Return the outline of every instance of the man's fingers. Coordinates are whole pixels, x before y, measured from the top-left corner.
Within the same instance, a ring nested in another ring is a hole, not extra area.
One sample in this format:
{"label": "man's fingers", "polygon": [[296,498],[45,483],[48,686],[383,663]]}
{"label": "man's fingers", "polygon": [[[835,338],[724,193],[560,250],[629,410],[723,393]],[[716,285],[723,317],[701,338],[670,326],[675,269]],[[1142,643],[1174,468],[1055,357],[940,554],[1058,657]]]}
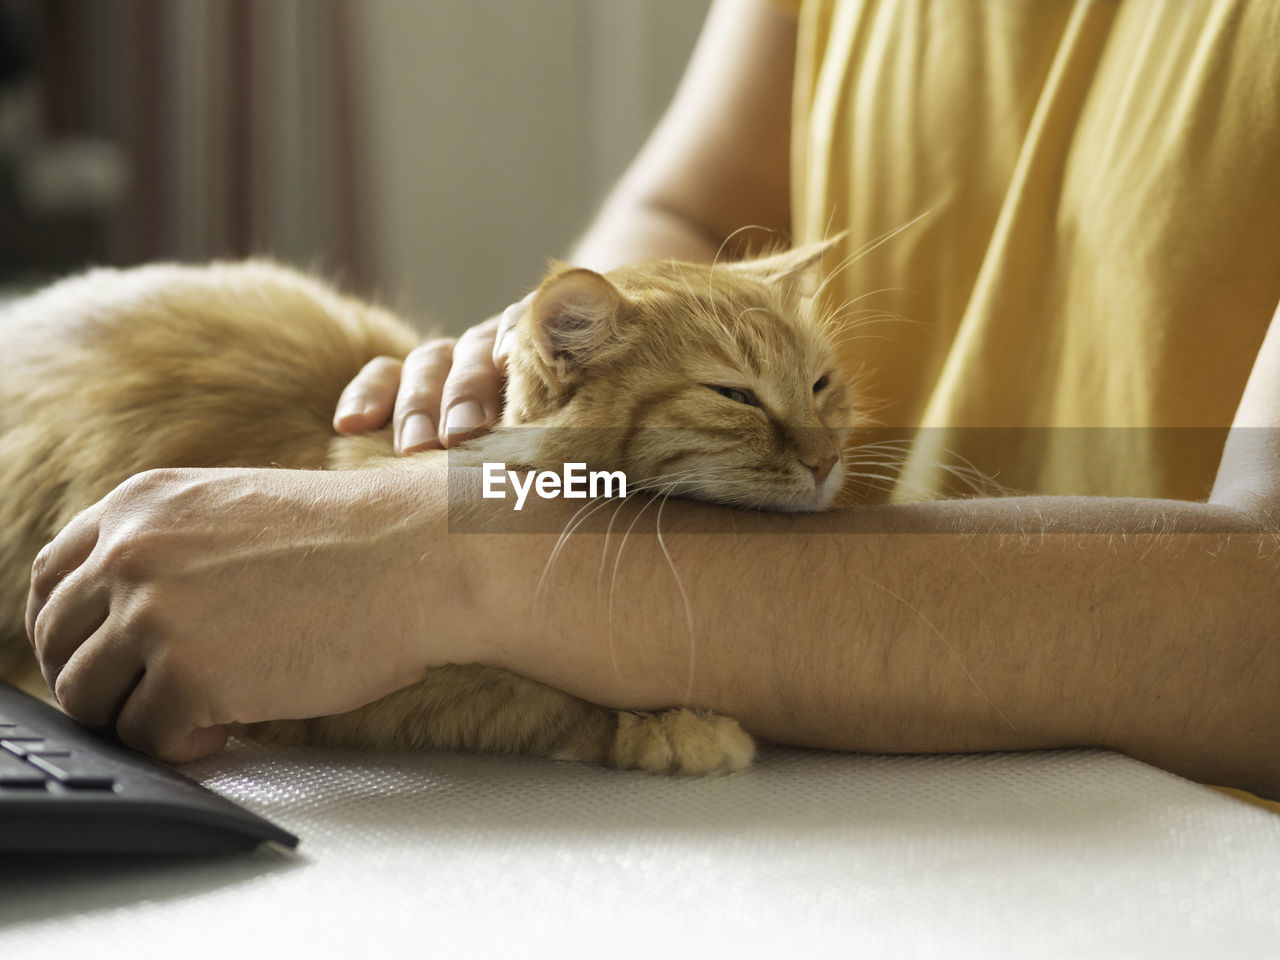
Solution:
{"label": "man's fingers", "polygon": [[339,434],[357,434],[374,430],[384,425],[391,417],[402,375],[402,362],[394,357],[382,356],[369,361],[343,391],[336,408],[333,425]]}
{"label": "man's fingers", "polygon": [[467,439],[496,422],[500,406],[501,378],[492,358],[500,319],[495,317],[466,331],[455,345],[452,365],[443,389],[441,401],[444,416],[439,433],[440,442],[447,447]]}
{"label": "man's fingers", "polygon": [[182,709],[183,699],[173,683],[162,679],[160,672],[147,671],[140,677],[121,709],[116,724],[117,733],[123,743],[137,750],[171,763],[191,762],[218,752],[225,745],[228,734],[226,726],[220,725],[201,727],[194,724],[191,717]]}
{"label": "man's fingers", "polygon": [[55,538],[40,551],[33,564],[26,611],[25,625],[28,638],[34,645],[36,621],[57,585],[69,574],[83,564],[96,545],[98,538],[99,508],[95,506],[84,511],[72,519]]}
{"label": "man's fingers", "polygon": [[75,650],[50,684],[62,708],[74,719],[88,727],[102,727],[112,722],[141,678],[144,669],[137,655],[128,648],[125,637],[108,621]]}
{"label": "man's fingers", "polygon": [[439,447],[438,427],[441,410],[441,395],[453,361],[456,341],[450,338],[440,338],[424,343],[409,354],[405,361],[395,402],[394,448],[398,455]]}
{"label": "man's fingers", "polygon": [[353,434],[375,429],[392,418],[396,455],[453,445],[493,425],[500,413],[502,372],[505,368],[507,343],[499,338],[518,323],[532,298],[531,294],[496,317],[467,330],[459,339],[437,338],[413,350],[403,362],[384,356],[369,362],[344,390],[335,412],[334,426],[338,433]]}
{"label": "man's fingers", "polygon": [[50,689],[55,691],[60,673],[81,646],[108,619],[110,602],[109,591],[103,583],[89,580],[80,569],[69,575],[51,594],[34,620],[31,630],[31,643],[44,678]]}
{"label": "man's fingers", "polygon": [[514,328],[524,316],[536,293],[535,289],[518,302],[507,307],[500,316],[492,353],[493,364],[500,374],[505,374],[507,359],[510,350],[511,336]]}

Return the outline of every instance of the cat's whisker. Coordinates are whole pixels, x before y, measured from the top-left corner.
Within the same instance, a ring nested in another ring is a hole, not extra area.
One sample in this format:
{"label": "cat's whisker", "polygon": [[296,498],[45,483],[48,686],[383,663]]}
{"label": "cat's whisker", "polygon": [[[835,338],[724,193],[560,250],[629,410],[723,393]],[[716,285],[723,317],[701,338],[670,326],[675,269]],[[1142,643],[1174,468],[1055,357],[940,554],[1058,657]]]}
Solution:
{"label": "cat's whisker", "polygon": [[[829,332],[846,327],[850,317],[869,317],[868,322],[873,319],[877,322],[892,322],[922,328],[928,326],[921,321],[913,320],[885,307],[865,307],[854,310],[855,305],[872,295],[892,291],[907,291],[907,288],[889,287],[849,299],[829,309],[817,307],[816,302],[811,305],[808,315],[813,322],[825,331]],[[818,312],[814,318],[815,308]]]}
{"label": "cat's whisker", "polygon": [[742,310],[737,314],[738,321],[741,322],[743,317],[751,313],[761,313],[767,316],[771,313],[767,308],[761,307],[750,307]]}
{"label": "cat's whisker", "polygon": [[[626,531],[615,555],[615,562],[610,584],[610,590],[608,602],[609,646],[612,664],[616,675],[620,676],[613,639],[612,628],[613,593],[622,551],[628,536],[652,501],[650,497],[632,520]],[[621,498],[600,498],[605,502],[597,506],[595,510],[612,501],[614,508],[605,531],[601,554],[601,561],[597,571],[595,592],[598,597],[603,587],[603,576],[608,557],[608,549],[614,526],[619,514],[626,503],[634,494]],[[649,492],[645,487],[637,486],[635,492]]]}
{"label": "cat's whisker", "polygon": [[736,343],[728,328],[718,316],[713,312],[715,299],[711,292],[709,279],[708,303],[712,306],[712,309],[702,308],[686,274],[681,272],[679,276],[689,296],[690,305],[696,314],[717,327],[723,335],[726,343],[731,344]]}
{"label": "cat's whisker", "polygon": [[[608,548],[614,522],[627,498],[601,496],[592,499],[581,507],[570,517],[560,535],[544,567],[535,592],[535,597],[540,599],[544,595],[547,578],[551,569],[571,535],[596,512],[613,502],[615,508],[605,532],[601,564],[597,572],[596,589],[597,595],[603,584],[603,571]],[[649,492],[649,484],[675,477],[677,483],[689,476],[696,475],[697,470],[689,470],[646,479],[633,489],[637,492]],[[671,484],[669,489],[674,489],[675,484]]]}
{"label": "cat's whisker", "polygon": [[899,314],[882,310],[864,310],[850,314],[851,319],[839,316],[833,319],[824,330],[833,350],[843,344],[850,335],[864,327],[891,324],[895,327],[911,325],[911,321]]}
{"label": "cat's whisker", "polygon": [[775,233],[773,229],[760,225],[753,224],[742,226],[734,230],[724,238],[711,262],[708,273],[708,298],[714,303],[714,272],[726,247],[741,233],[751,230],[758,230],[768,233]]}
{"label": "cat's whisker", "polygon": [[849,472],[849,476],[860,476],[854,470],[881,470],[888,476],[896,476],[897,468],[902,466],[902,461],[865,460],[861,461],[854,460],[845,462],[845,470]]}
{"label": "cat's whisker", "polygon": [[[966,486],[972,495],[981,497],[1004,496],[1011,495],[1014,491],[997,482],[994,477],[977,468],[941,463],[930,464],[952,476]],[[927,490],[925,496],[937,496],[936,490]]]}
{"label": "cat's whisker", "polygon": [[[862,484],[873,489],[891,492],[895,489],[897,482],[897,477],[858,471],[846,471],[846,478],[856,478],[866,481]],[[882,482],[880,483],[868,482],[873,480]]]}
{"label": "cat's whisker", "polygon": [[[642,513],[648,507],[646,502],[632,520],[631,524],[623,534],[615,554],[607,601],[607,647],[609,652],[611,665],[615,678],[622,680],[622,675],[616,649],[613,617],[614,593],[621,556],[627,537]],[[597,575],[596,596],[598,600],[602,585],[604,567],[608,558],[608,545],[616,519],[625,505],[626,500],[622,499],[617,502],[606,529],[605,541],[602,547],[601,562]]]}
{"label": "cat's whisker", "polygon": [[854,336],[846,336],[832,342],[833,347],[842,347],[848,344],[858,342],[869,340],[877,340],[889,342],[901,342],[899,338],[878,334],[862,334]]}
{"label": "cat's whisker", "polygon": [[616,498],[598,496],[588,501],[572,515],[559,536],[547,560],[535,589],[535,604],[540,602],[544,596],[549,574],[571,536],[590,516]]}
{"label": "cat's whisker", "polygon": [[877,309],[864,309],[844,314],[839,314],[832,317],[827,326],[827,332],[831,335],[838,335],[850,330],[865,326],[889,323],[897,325],[909,325],[914,323],[898,313]]}
{"label": "cat's whisker", "polygon": [[682,705],[687,705],[692,697],[693,681],[695,665],[695,630],[691,605],[683,583],[663,536],[661,528],[662,513],[675,485],[671,483],[666,489],[661,498],[655,521],[655,529],[658,543],[666,560],[682,600],[689,639],[688,646],[688,677],[685,696]]}
{"label": "cat's whisker", "polygon": [[833,227],[835,222],[838,206],[833,204],[830,210],[828,220],[824,226],[822,234],[822,241],[824,244],[830,241]]}
{"label": "cat's whisker", "polygon": [[847,455],[845,461],[847,467],[882,467],[886,469],[892,469],[900,467],[909,459],[905,456],[900,456],[894,459],[886,459],[879,457],[875,457]]}
{"label": "cat's whisker", "polygon": [[[614,595],[621,558],[627,540],[644,512],[655,500],[659,504],[655,522],[655,532],[658,543],[674,579],[682,600],[689,637],[690,674],[685,699],[686,704],[691,696],[694,664],[694,643],[695,631],[692,610],[688,595],[661,531],[661,518],[666,502],[680,482],[705,471],[701,468],[694,468],[689,470],[668,474],[660,478],[647,478],[637,490],[653,494],[640,509],[627,529],[615,555],[608,600],[609,648],[612,665],[616,675],[620,676],[620,669],[616,657],[616,648],[614,644],[613,623]],[[601,590],[604,566],[607,556],[607,543],[615,520],[622,506],[620,501],[611,518],[606,533],[606,541],[597,575],[597,593]],[[677,478],[663,483],[658,482],[668,477]]]}
{"label": "cat's whisker", "polygon": [[826,328],[846,326],[847,318],[872,315],[882,316],[893,319],[909,322],[899,315],[882,307],[863,307],[854,309],[855,305],[851,300],[846,302],[825,313],[819,320]]}
{"label": "cat's whisker", "polygon": [[899,438],[860,442],[857,447],[870,449],[885,446],[905,446],[909,447],[914,441],[911,437]]}
{"label": "cat's whisker", "polygon": [[601,562],[598,568],[596,582],[596,595],[603,589],[603,576],[608,555],[608,547],[615,522],[626,500],[640,493],[653,493],[653,484],[676,478],[671,487],[687,478],[697,476],[701,468],[693,469],[652,477],[639,482],[633,488],[633,492],[626,498],[615,498],[615,507],[605,531],[601,555]]}
{"label": "cat's whisker", "polygon": [[[943,447],[936,452],[941,456],[925,459],[915,458],[921,466],[939,470],[953,477],[965,486],[974,496],[1007,496],[1017,492],[996,481],[994,476],[982,470],[961,454],[951,448]],[[896,466],[903,467],[911,456],[910,450],[915,446],[915,440],[905,439],[862,444],[850,451],[851,458],[855,462],[859,451],[877,449],[901,449],[900,459]],[[915,485],[922,499],[936,497],[937,491],[928,486]]]}
{"label": "cat's whisker", "polygon": [[[911,288],[896,286],[889,286],[876,289],[860,294],[845,301],[845,305],[853,305],[869,298],[883,293],[896,292],[910,293],[913,292]],[[919,323],[919,321],[913,321]]]}
{"label": "cat's whisker", "polygon": [[846,446],[846,454],[851,457],[859,456],[865,454],[880,456],[894,455],[903,456],[910,452],[914,445],[913,438],[903,437],[896,439],[890,439],[875,441],[856,441]]}
{"label": "cat's whisker", "polygon": [[[907,457],[893,462],[851,459],[847,461],[847,477],[876,477],[891,483],[891,492],[902,492],[911,497],[924,500],[936,498],[937,492],[932,485],[918,483],[905,478],[898,472],[891,476],[855,470],[854,467],[884,467],[891,470],[900,469],[905,465]],[[933,461],[922,464],[927,468],[933,468],[955,477],[958,481],[966,486],[972,495],[984,497],[1006,495],[1012,492],[1000,485],[989,475],[977,469]]]}
{"label": "cat's whisker", "polygon": [[862,448],[856,448],[845,451],[846,464],[881,464],[886,466],[900,465],[908,459],[908,451],[889,448],[877,450]]}
{"label": "cat's whisker", "polygon": [[[614,513],[606,530],[604,548],[606,552],[614,520],[625,498],[601,496],[592,499],[577,510],[568,520],[547,560],[535,590],[535,598],[539,603],[545,595],[548,577],[551,570],[571,536],[593,515],[611,502],[617,501]],[[675,482],[666,484],[666,497],[683,480],[697,473],[696,469],[647,479],[636,490],[647,490],[649,484],[669,478],[675,478]],[[602,585],[603,559],[602,554],[602,564],[597,576],[597,593]]]}
{"label": "cat's whisker", "polygon": [[[566,523],[553,549],[549,562],[553,561],[558,555],[570,536],[591,516],[600,509],[619,498],[607,495],[600,495],[590,499],[575,511]],[[543,577],[539,582],[537,589],[541,590],[548,568],[544,568]]]}
{"label": "cat's whisker", "polygon": [[[608,631],[609,655],[612,659],[614,672],[618,672],[618,665],[616,651],[613,644],[613,597],[618,585],[618,570],[622,563],[622,553],[626,548],[627,540],[645,512],[654,503],[654,497],[646,498],[645,502],[631,519],[631,523],[623,534],[616,554],[613,554],[613,574],[609,577],[608,624]],[[681,594],[685,593],[681,585]],[[665,546],[662,552],[666,552]]]}
{"label": "cat's whisker", "polygon": [[847,465],[867,465],[900,466],[908,460],[907,452],[887,449],[878,451],[867,450],[845,451],[845,461]]}
{"label": "cat's whisker", "polygon": [[868,255],[903,232],[934,212],[936,207],[925,211],[914,218],[868,242],[855,250],[842,260],[819,285],[812,297],[813,301],[817,302],[829,283],[850,266],[858,260]]}
{"label": "cat's whisker", "polygon": [[618,516],[626,502],[626,498],[619,498],[615,504],[615,508],[610,515],[604,536],[601,552],[601,559],[596,578],[595,597],[599,598],[603,585],[603,576],[608,554],[609,543],[613,533],[613,528]]}
{"label": "cat's whisker", "polygon": [[891,449],[878,451],[862,450],[846,452],[846,463],[850,465],[881,465],[887,467],[900,466],[908,460],[907,452],[896,452]]}

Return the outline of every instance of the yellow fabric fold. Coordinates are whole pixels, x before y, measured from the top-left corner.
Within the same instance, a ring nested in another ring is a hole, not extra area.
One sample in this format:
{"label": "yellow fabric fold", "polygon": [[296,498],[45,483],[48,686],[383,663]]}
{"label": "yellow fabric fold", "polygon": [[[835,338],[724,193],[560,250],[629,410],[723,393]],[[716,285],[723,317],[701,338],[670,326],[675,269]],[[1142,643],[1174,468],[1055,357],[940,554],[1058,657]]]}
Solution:
{"label": "yellow fabric fold", "polygon": [[801,4],[793,124],[793,227],[798,243],[848,229],[847,255],[911,224],[847,266],[830,289],[831,305],[845,304],[845,365],[861,373],[884,426],[923,430],[896,490],[899,499],[963,492],[946,465],[969,462],[1007,491],[1204,498],[1209,492],[1224,438],[1280,292],[1280,5],[1266,0],[807,0]]}

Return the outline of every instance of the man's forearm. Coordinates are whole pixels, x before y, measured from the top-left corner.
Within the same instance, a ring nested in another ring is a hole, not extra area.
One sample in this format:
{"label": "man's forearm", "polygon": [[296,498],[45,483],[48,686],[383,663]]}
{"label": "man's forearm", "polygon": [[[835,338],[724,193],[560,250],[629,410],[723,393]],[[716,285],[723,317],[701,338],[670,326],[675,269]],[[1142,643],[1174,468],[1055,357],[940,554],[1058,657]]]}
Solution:
{"label": "man's forearm", "polygon": [[[1050,498],[1013,498],[857,508],[836,514],[802,516],[732,513],[700,504],[669,502],[662,513],[663,540],[653,536],[656,507],[645,512],[621,546],[630,518],[618,517],[609,536],[579,533],[569,537],[548,567],[556,536],[505,532],[471,535],[466,551],[482,602],[477,657],[608,705],[643,709],[687,702],[734,716],[757,735],[784,743],[883,752],[999,750],[1081,745],[1108,746],[1196,778],[1280,793],[1280,663],[1270,638],[1279,617],[1274,537],[1254,531],[1248,517],[1227,506],[1165,501]],[[544,503],[491,519],[494,530],[543,529],[570,516],[560,503]],[[711,522],[722,532],[698,534]]]}

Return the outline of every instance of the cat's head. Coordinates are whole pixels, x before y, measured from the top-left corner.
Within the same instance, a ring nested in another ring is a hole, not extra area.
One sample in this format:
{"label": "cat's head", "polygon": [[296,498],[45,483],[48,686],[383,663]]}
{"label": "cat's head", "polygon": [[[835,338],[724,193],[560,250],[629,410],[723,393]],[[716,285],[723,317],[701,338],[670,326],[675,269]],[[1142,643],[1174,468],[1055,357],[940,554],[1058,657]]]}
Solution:
{"label": "cat's head", "polygon": [[829,332],[810,303],[820,262],[830,243],[746,261],[711,265],[651,260],[600,274],[585,269],[557,267],[545,278],[515,329],[509,356],[505,425],[541,426],[565,435],[569,447],[555,452],[600,467],[625,470],[629,485],[732,504],[790,511],[822,510],[832,504],[844,480],[842,453],[848,431],[859,419],[852,387],[836,363]]}

